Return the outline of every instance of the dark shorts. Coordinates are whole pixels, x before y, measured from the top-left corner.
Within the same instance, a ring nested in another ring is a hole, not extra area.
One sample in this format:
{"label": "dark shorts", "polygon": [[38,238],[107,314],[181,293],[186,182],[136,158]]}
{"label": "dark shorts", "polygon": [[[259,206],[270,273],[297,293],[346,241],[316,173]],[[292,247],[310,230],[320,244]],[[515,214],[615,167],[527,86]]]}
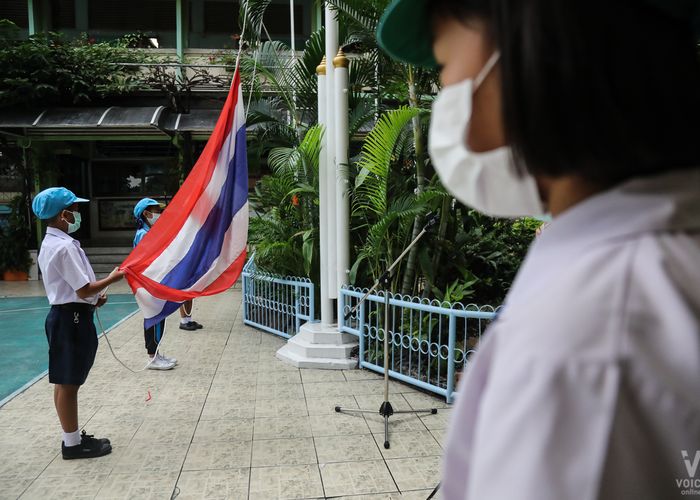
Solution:
{"label": "dark shorts", "polygon": [[49,346],[49,382],[55,384],[83,385],[94,361],[97,350],[98,342],[95,325],[93,319],[94,307],[84,304],[66,304],[62,305],[52,305],[44,326]]}

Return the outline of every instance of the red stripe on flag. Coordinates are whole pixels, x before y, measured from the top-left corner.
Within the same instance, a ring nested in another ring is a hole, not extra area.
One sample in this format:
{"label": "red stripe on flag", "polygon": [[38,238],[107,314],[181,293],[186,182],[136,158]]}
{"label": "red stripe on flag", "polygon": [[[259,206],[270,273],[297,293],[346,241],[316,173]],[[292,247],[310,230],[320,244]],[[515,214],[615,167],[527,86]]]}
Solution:
{"label": "red stripe on flag", "polygon": [[240,72],[238,67],[235,72],[231,88],[214,130],[203,151],[187,178],[160,217],[158,231],[148,231],[140,242],[119,267],[125,271],[132,290],[138,287],[138,282],[142,279],[148,279],[141,275],[148,267],[170,244],[183,227],[189,215],[210,181],[221,149],[232,128],[235,110],[238,104],[238,98],[240,83]]}
{"label": "red stripe on flag", "polygon": [[143,288],[152,295],[160,299],[175,302],[183,302],[187,300],[203,296],[218,294],[230,288],[235,282],[242,271],[248,252],[244,250],[223,273],[212,283],[208,287],[201,291],[188,291],[175,289],[161,284],[140,274],[135,273],[132,269],[128,268],[125,269],[130,287],[135,294],[138,288]]}

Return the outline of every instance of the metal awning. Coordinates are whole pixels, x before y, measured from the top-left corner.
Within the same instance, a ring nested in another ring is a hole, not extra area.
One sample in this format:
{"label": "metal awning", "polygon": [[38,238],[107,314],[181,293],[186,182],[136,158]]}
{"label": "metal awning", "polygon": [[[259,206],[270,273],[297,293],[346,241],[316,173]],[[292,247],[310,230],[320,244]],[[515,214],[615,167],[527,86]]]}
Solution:
{"label": "metal awning", "polygon": [[110,137],[135,138],[169,136],[176,132],[190,132],[200,135],[209,135],[213,130],[220,113],[220,109],[194,109],[189,113],[174,113],[162,106],[156,107],[112,107],[75,108],[52,108],[41,110],[0,110],[0,134],[22,137],[42,139],[52,139],[61,138],[78,140],[82,138],[93,138],[97,139]]}

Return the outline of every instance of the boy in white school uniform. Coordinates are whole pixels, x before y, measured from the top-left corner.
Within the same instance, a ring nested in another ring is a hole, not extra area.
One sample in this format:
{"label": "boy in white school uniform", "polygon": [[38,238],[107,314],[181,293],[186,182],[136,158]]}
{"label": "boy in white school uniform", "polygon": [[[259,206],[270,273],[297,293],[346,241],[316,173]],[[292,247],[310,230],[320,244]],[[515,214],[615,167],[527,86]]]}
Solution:
{"label": "boy in white school uniform", "polygon": [[95,359],[98,343],[93,317],[95,307],[101,307],[107,300],[106,295],[99,295],[106,287],[124,278],[124,272],[116,269],[106,278],[97,280],[90,264],[78,241],[69,235],[80,227],[81,220],[78,203],[89,201],[62,187],[52,187],[37,194],[32,203],[33,213],[48,225],[38,258],[44,285],[51,308],[45,322],[46,335],[49,346],[49,382],[54,384],[54,402],[63,432],[62,437],[62,458],[69,459],[99,457],[110,453],[112,448],[109,439],[97,439],[83,431],[80,435],[78,420],[78,390],[85,381]]}

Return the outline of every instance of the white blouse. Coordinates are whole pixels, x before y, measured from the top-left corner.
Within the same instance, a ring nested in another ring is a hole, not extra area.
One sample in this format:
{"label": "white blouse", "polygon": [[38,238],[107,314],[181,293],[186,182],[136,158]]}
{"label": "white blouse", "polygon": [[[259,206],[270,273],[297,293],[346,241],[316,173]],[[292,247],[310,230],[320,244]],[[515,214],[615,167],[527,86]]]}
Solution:
{"label": "white blouse", "polygon": [[460,386],[448,437],[444,468],[443,497],[449,500],[530,499],[534,500],[653,499],[692,498],[700,493],[700,168],[631,181],[583,201],[555,218],[532,246],[506,300],[502,313],[489,329]]}

